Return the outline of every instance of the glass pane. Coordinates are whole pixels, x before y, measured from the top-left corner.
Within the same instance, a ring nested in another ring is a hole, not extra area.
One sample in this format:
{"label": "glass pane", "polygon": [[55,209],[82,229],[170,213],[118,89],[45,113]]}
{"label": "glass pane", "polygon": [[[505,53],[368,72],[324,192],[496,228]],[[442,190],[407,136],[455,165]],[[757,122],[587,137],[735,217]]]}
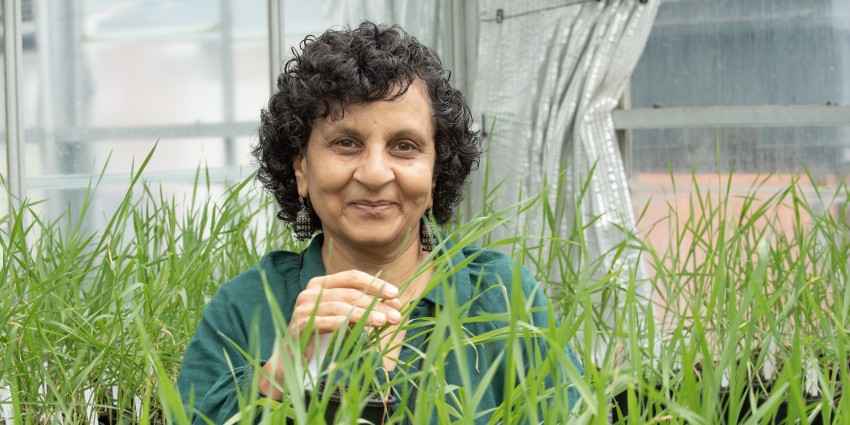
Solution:
{"label": "glass pane", "polygon": [[786,104],[850,104],[850,32],[847,25],[850,20],[850,2],[829,0],[751,0],[662,1],[650,38],[632,79],[632,107],[648,107]]}
{"label": "glass pane", "polygon": [[[33,199],[48,200],[41,211],[53,217],[66,212],[70,202],[72,214],[79,214],[79,200],[83,199],[87,189],[103,171],[103,182],[95,194],[95,199],[115,199],[119,202],[131,180],[131,170],[138,170],[145,157],[153,150],[153,155],[143,174],[143,179],[157,188],[162,184],[175,190],[167,192],[179,200],[191,192],[191,187],[197,173],[202,186],[208,173],[213,183],[235,183],[249,176],[255,170],[248,160],[254,139],[247,136],[230,139],[220,138],[196,138],[162,139],[158,141],[110,139],[98,140],[86,143],[66,143],[54,154],[70,169],[83,170],[78,173],[68,173],[61,170],[44,170],[41,176],[30,179],[28,195]],[[106,201],[94,203],[87,224],[93,228],[100,228],[107,223],[106,216],[114,204]],[[40,166],[39,158],[46,156],[34,147],[28,157],[28,168],[36,168]],[[246,158],[240,164],[232,158]],[[182,167],[175,167],[182,157]],[[186,188],[184,194],[178,191]],[[99,207],[108,208],[102,211]]]}
{"label": "glass pane", "polygon": [[[104,229],[116,212],[128,191],[129,179],[126,183],[102,184],[93,190],[86,188],[31,188],[28,192],[32,200],[48,200],[33,206],[35,213],[43,216],[48,214],[55,218],[61,217],[60,226],[64,226],[69,221],[75,224],[81,214],[82,202],[75,202],[89,197],[91,201],[85,214],[84,229]],[[162,206],[161,199],[170,200],[174,199],[178,206],[173,212],[178,220],[182,219],[185,212],[189,209],[194,186],[191,181],[164,182],[151,184],[149,194],[144,193],[141,183],[133,189],[134,201],[144,200],[153,201]],[[203,202],[221,202],[220,194],[224,193],[226,185],[213,183],[208,189],[204,183],[198,186],[196,208]],[[133,233],[133,225],[125,227],[123,231],[129,234],[131,240]],[[142,209],[143,214],[152,214],[152,210]]]}
{"label": "glass pane", "polygon": [[325,12],[326,8],[326,0],[317,0],[308,2],[293,0],[284,0],[283,5],[283,19],[284,39],[283,43],[286,47],[284,51],[284,61],[291,55],[291,47],[297,47],[302,40],[308,35],[320,35],[331,25]]}
{"label": "glass pane", "polygon": [[668,172],[668,165],[675,172],[689,172],[694,170],[700,173],[722,173],[781,174],[800,173],[806,167],[818,178],[833,180],[850,173],[850,127],[804,127],[799,128],[714,128],[651,130],[636,130],[632,132],[633,142],[633,169],[636,174],[651,172]]}
{"label": "glass pane", "polygon": [[139,164],[158,140],[159,145],[147,171],[163,173],[195,170],[198,166],[221,167],[250,166],[249,150],[235,146],[240,143],[249,144],[258,123],[259,113],[269,96],[267,1],[261,0],[187,0],[176,2],[140,2],[133,0],[80,0],[61,2],[38,0],[34,2],[34,48],[24,52],[23,119],[27,130],[26,177],[40,185],[56,176],[99,173],[111,152],[107,173],[129,174],[131,164]]}
{"label": "glass pane", "polygon": [[[663,249],[668,246],[670,237],[667,225],[650,226],[668,217],[670,205],[681,211],[680,221],[685,220],[690,211],[699,216],[699,208],[692,209],[689,200],[694,190],[692,184],[695,180],[701,192],[722,193],[730,183],[729,203],[730,211],[739,210],[747,195],[756,195],[763,200],[788,186],[797,177],[803,188],[818,188],[825,197],[821,203],[812,192],[807,199],[815,212],[840,211],[844,199],[833,199],[833,194],[840,183],[850,181],[850,127],[825,127],[821,128],[752,128],[706,129],[633,130],[633,178],[631,183],[633,203],[638,214],[647,207],[641,226],[654,246]],[[792,223],[790,216],[794,212],[789,208],[784,223]]]}

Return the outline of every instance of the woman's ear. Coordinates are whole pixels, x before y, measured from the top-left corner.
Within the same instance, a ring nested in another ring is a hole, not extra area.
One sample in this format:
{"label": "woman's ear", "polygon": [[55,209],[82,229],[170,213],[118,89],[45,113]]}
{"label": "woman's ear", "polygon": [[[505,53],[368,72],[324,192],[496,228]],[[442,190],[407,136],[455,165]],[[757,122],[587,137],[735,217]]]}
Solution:
{"label": "woman's ear", "polygon": [[306,157],[302,152],[294,157],[293,166],[299,195],[305,198],[309,197],[309,193],[306,176],[308,167]]}

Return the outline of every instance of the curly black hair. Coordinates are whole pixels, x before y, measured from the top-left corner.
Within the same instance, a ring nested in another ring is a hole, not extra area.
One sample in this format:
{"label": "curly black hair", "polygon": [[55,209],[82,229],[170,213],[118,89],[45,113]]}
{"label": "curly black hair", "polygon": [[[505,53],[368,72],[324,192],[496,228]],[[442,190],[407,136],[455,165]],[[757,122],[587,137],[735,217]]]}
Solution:
{"label": "curly black hair", "polygon": [[[319,118],[340,118],[346,105],[366,103],[381,100],[391,100],[403,95],[416,79],[421,79],[426,85],[435,126],[436,161],[435,165],[432,215],[438,224],[443,225],[452,218],[454,209],[462,200],[466,178],[478,165],[482,151],[478,133],[471,130],[472,118],[462,93],[449,85],[450,73],[443,69],[441,61],[434,51],[420,43],[398,26],[379,25],[365,20],[357,28],[331,29],[318,37],[308,36],[300,44],[300,49],[292,49],[294,57],[287,61],[277,80],[277,92],[271,96],[267,109],[262,110],[257,143],[251,151],[258,166],[257,180],[275,197],[280,207],[278,218],[292,225],[300,206],[293,164],[296,157],[305,151],[314,124]],[[321,229],[320,219],[313,211],[311,233]]]}

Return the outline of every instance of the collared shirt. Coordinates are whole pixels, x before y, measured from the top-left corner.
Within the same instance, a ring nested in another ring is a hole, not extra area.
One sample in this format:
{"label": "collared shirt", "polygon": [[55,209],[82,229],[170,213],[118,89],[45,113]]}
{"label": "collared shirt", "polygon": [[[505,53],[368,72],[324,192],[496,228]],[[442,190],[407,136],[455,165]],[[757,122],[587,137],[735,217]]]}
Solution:
{"label": "collared shirt", "polygon": [[[217,423],[224,423],[240,410],[237,389],[248,390],[254,377],[254,369],[235,346],[252,354],[259,350],[259,359],[269,359],[274,348],[275,332],[269,298],[273,299],[286,321],[292,317],[296,298],[312,278],[326,275],[321,253],[323,239],[321,234],[315,237],[302,256],[294,252],[276,251],[265,255],[256,266],[222,285],[204,310],[195,334],[187,347],[177,384],[183,403]],[[449,277],[429,290],[419,301],[410,314],[408,322],[432,316],[445,306],[448,298],[468,317],[491,317],[493,313],[505,313],[511,300],[509,292],[515,269],[513,262],[501,253],[472,246],[458,249],[448,240],[443,251],[454,255],[441,266]],[[477,388],[483,374],[504,349],[504,343],[495,342],[482,347],[468,346],[465,354],[467,377],[472,388]],[[529,272],[523,267],[520,273],[524,299],[531,303],[533,326],[548,328],[547,300]],[[507,370],[501,367],[491,379],[480,402],[472,408],[477,412],[491,412],[501,404]],[[506,320],[470,320],[463,325],[464,332],[471,336],[481,335],[506,326]],[[423,349],[426,333],[418,332],[408,336],[399,356],[398,369],[410,359],[416,349]],[[464,386],[455,356],[447,356],[444,373],[447,385]],[[579,361],[567,346],[566,351],[580,371]],[[478,417],[475,423],[487,423],[490,413]],[[540,346],[538,352],[544,357],[548,347]],[[574,403],[578,396],[571,390],[570,401]],[[194,423],[205,423],[196,414]],[[439,423],[439,417],[433,416],[432,422]],[[271,295],[266,297],[266,282]]]}

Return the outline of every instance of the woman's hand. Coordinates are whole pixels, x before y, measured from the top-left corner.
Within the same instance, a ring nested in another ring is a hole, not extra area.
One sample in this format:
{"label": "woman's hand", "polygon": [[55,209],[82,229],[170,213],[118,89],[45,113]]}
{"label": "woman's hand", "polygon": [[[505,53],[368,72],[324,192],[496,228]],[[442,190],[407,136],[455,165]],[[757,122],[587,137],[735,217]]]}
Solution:
{"label": "woman's hand", "polygon": [[[401,319],[400,309],[402,305],[398,299],[399,291],[396,286],[366,273],[354,270],[313,278],[298,296],[289,326],[290,334],[300,335],[312,321],[312,331],[318,333],[328,333],[333,332],[349,324],[355,324],[366,314],[367,310],[374,302],[374,306],[365,322],[367,326],[378,327],[388,324],[398,324]],[[316,315],[313,320],[314,310]]]}
{"label": "woman's hand", "polygon": [[[289,323],[289,335],[297,338],[310,327],[311,332],[320,334],[331,333],[349,325],[357,323],[368,313],[364,323],[368,326],[379,327],[389,324],[397,324],[401,322],[399,290],[396,286],[366,273],[354,270],[312,278],[296,300],[292,317]],[[281,354],[277,349],[263,367],[277,383],[283,383],[283,367],[281,363]],[[262,375],[260,375],[260,391],[268,397],[278,400],[283,396],[277,386]],[[312,337],[303,354],[304,358],[310,358],[314,352]]]}

